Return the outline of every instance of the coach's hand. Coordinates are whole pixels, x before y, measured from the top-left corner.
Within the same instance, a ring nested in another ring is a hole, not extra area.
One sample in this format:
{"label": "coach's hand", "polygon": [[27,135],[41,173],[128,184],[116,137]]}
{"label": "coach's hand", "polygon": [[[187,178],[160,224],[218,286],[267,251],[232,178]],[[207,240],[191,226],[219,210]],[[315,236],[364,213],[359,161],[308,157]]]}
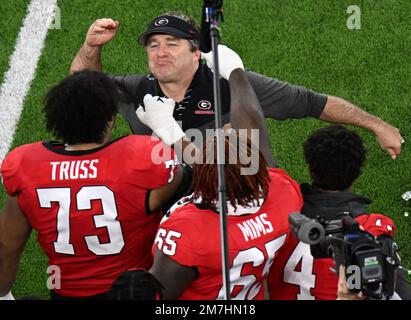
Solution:
{"label": "coach's hand", "polygon": [[94,22],[90,27],[87,33],[85,44],[91,47],[102,46],[108,42],[114,37],[119,26],[119,22],[112,19],[106,18],[102,18],[104,19],[99,19]]}
{"label": "coach's hand", "polygon": [[143,99],[144,107],[140,106],[136,111],[137,116],[141,122],[150,127],[157,136],[163,140],[163,142],[170,146],[185,136],[185,134],[173,117],[173,113],[175,105],[175,100],[157,96],[151,96],[151,94],[146,94]]}
{"label": "coach's hand", "polygon": [[[239,55],[231,49],[224,45],[218,45],[219,67],[219,71],[222,78],[229,80],[231,72],[239,68],[240,69],[244,70],[244,66],[242,61]],[[214,67],[213,54],[212,50],[211,52],[205,53],[201,53],[203,59],[205,59],[208,67],[211,69]]]}
{"label": "coach's hand", "polygon": [[377,141],[381,147],[383,149],[387,151],[391,157],[394,161],[400,154],[404,140],[401,135],[399,129],[396,128],[387,123],[383,122],[383,124],[378,127],[374,132],[376,136]]}

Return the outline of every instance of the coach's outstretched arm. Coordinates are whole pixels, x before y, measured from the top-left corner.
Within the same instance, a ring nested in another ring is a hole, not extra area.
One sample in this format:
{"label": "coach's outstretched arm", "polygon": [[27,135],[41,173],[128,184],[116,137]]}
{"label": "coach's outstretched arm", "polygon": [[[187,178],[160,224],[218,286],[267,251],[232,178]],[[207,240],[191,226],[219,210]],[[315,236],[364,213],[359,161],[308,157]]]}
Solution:
{"label": "coach's outstretched arm", "polygon": [[375,134],[376,138],[382,149],[386,150],[394,160],[401,152],[401,146],[403,139],[398,129],[387,123],[378,117],[368,113],[351,103],[341,98],[329,96],[323,111],[320,116],[320,119],[329,122],[348,124],[355,125],[370,130]]}
{"label": "coach's outstretched arm", "polygon": [[104,45],[113,39],[119,26],[119,22],[112,19],[107,19],[105,18],[96,20],[90,27],[87,33],[85,41],[73,60],[70,69],[70,73],[81,71],[86,69],[94,71],[102,71],[101,56],[101,52],[103,45]]}

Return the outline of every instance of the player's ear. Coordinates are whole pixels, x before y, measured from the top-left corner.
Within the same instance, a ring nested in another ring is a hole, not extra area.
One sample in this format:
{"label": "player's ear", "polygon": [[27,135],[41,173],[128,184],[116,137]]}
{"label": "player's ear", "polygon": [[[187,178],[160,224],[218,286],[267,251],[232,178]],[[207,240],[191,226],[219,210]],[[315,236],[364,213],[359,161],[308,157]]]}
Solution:
{"label": "player's ear", "polygon": [[112,119],[108,122],[108,129],[111,130],[114,128],[116,120],[116,115],[113,115]]}

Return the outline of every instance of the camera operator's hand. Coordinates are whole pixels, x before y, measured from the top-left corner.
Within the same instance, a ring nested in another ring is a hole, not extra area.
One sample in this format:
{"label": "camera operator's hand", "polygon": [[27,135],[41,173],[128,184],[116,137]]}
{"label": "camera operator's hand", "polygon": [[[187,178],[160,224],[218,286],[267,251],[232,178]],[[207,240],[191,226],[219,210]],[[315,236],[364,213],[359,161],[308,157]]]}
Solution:
{"label": "camera operator's hand", "polygon": [[[224,45],[218,45],[219,67],[219,71],[222,78],[229,80],[230,75],[235,69],[240,69],[244,70],[244,66],[242,61],[239,55],[231,49]],[[203,59],[205,59],[208,67],[211,69],[214,67],[213,54],[212,50],[211,52],[205,53],[201,53]]]}
{"label": "camera operator's hand", "polygon": [[170,146],[185,136],[185,134],[179,126],[175,119],[173,117],[173,113],[175,105],[175,100],[157,96],[151,96],[150,94],[146,94],[143,99],[144,107],[140,106],[136,111],[136,113],[141,122],[150,127],[163,142]]}
{"label": "camera operator's hand", "polygon": [[361,293],[363,292],[355,293],[351,292],[348,288],[346,279],[345,274],[345,267],[341,265],[340,264],[339,271],[339,277],[337,295],[337,300],[366,300],[367,298]]}

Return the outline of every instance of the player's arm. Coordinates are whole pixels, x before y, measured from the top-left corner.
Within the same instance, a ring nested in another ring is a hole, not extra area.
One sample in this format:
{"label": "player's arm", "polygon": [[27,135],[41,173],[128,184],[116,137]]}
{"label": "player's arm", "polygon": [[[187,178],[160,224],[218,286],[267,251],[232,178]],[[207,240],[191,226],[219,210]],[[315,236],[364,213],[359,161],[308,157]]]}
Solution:
{"label": "player's arm", "polygon": [[320,116],[320,119],[325,121],[355,125],[370,130],[375,134],[376,138],[382,149],[386,150],[394,160],[401,152],[401,143],[403,139],[398,129],[385,122],[381,119],[363,110],[351,103],[343,99],[337,97],[329,96],[323,111]]}
{"label": "player's arm", "polygon": [[149,197],[149,207],[150,211],[157,211],[163,208],[170,200],[175,195],[182,183],[183,179],[183,170],[181,166],[179,166],[176,171],[176,173],[172,181],[166,185],[160,188],[152,190]]}
{"label": "player's arm", "polygon": [[103,45],[112,40],[114,37],[119,26],[119,22],[112,19],[97,19],[90,27],[87,33],[85,41],[73,60],[70,69],[70,73],[81,71],[87,69],[97,71],[102,71],[101,56],[101,52]]}
{"label": "player's arm", "polygon": [[231,99],[230,120],[232,128],[237,129],[247,129],[249,137],[252,137],[251,129],[258,129],[259,143],[259,147],[263,154],[269,166],[274,168],[275,164],[275,160],[271,150],[269,136],[267,128],[265,124],[264,115],[257,97],[246,76],[244,71],[240,69],[236,69],[231,74],[229,79]]}
{"label": "player's arm", "polygon": [[8,197],[0,214],[0,297],[7,295],[10,291],[15,280],[21,255],[31,232],[31,227],[27,219],[19,207],[17,195],[12,197]]}
{"label": "player's arm", "polygon": [[162,284],[163,288],[163,299],[178,299],[186,288],[190,285],[190,283],[196,279],[198,275],[198,273],[195,267],[189,267],[181,265],[175,261],[170,258],[161,251],[156,249],[154,257],[154,262],[152,268],[148,271],[154,275],[157,280]]}
{"label": "player's arm", "polygon": [[[259,147],[266,159],[270,167],[275,166],[275,161],[271,151],[268,132],[264,118],[264,114],[261,108],[259,100],[244,71],[243,62],[236,52],[223,45],[218,45],[219,63],[219,70],[222,77],[229,81],[231,101],[230,112],[230,120],[232,129],[247,129],[249,137],[252,137],[251,133],[251,129],[258,129],[259,141]],[[206,60],[208,67],[213,68],[214,64],[213,59],[213,52],[205,53],[201,56]]]}

